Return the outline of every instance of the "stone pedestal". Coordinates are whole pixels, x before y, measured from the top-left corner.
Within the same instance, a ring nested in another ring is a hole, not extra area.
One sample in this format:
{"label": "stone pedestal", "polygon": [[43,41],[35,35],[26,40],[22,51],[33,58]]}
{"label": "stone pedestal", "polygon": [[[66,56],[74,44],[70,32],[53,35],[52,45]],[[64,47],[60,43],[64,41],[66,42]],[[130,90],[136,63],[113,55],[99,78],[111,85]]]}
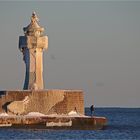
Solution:
{"label": "stone pedestal", "polygon": [[[79,90],[35,90],[37,91],[31,90],[24,90],[22,91],[0,91],[0,114],[3,113],[7,112],[8,116],[3,115],[5,116],[0,115],[0,128],[12,128],[41,129],[64,129],[93,130],[102,129],[106,127],[107,121],[108,120],[104,117],[95,117],[85,116],[84,113],[84,103],[83,92]],[[38,111],[39,115],[28,115],[28,113],[37,113]],[[76,114],[72,115],[71,116],[70,112],[76,112]],[[42,115],[39,114],[41,113]]]}
{"label": "stone pedestal", "polygon": [[0,112],[6,112],[9,114],[21,115],[25,115],[29,113],[30,112],[38,112],[46,115],[53,114],[67,114],[72,111],[74,111],[80,114],[84,114],[84,101],[83,92],[79,90],[36,90],[25,90],[23,91],[0,91]]}

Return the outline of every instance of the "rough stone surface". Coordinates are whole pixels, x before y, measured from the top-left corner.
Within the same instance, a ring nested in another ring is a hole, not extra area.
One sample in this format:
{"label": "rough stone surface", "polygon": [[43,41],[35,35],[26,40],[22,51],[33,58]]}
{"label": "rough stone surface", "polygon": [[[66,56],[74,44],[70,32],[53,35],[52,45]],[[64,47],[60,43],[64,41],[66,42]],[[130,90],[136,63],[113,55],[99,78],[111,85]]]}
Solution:
{"label": "rough stone surface", "polygon": [[23,99],[25,100],[19,101],[15,101],[11,102],[8,106],[7,104],[7,111],[10,113],[18,115],[20,114],[24,114],[27,108],[29,100],[29,96],[27,96]]}
{"label": "rough stone surface", "polygon": [[16,101],[20,101],[24,99],[26,95],[27,96],[28,96],[30,92],[31,91],[25,91],[27,92],[23,91],[17,91],[19,90],[15,91],[0,91],[0,112],[5,112],[6,111],[7,113],[7,104],[8,106],[11,102]]}
{"label": "rough stone surface", "polygon": [[[44,87],[43,78],[43,60],[42,56],[43,54],[43,50],[48,48],[48,36],[44,36],[43,34],[44,28],[40,27],[38,23],[38,18],[36,14],[34,12],[32,15],[30,24],[26,27],[23,28],[24,32],[25,35],[19,37],[19,48],[20,50],[23,54],[23,59],[25,63],[26,67],[26,72],[24,85],[23,89],[27,90],[28,89],[32,89],[36,90],[45,88]],[[35,85],[37,86],[34,86]]]}
{"label": "rough stone surface", "polygon": [[72,111],[76,111],[81,114],[84,114],[84,103],[83,92],[79,90],[29,90],[25,91],[1,91],[0,94],[0,112],[7,112],[10,114],[27,114],[30,112],[40,112],[40,113],[48,115],[49,114],[67,114]]}
{"label": "rough stone surface", "polygon": [[22,116],[7,116],[5,117],[0,117],[0,128],[10,128],[8,127],[15,128],[33,128],[40,129],[38,128],[45,129],[71,129],[88,130],[93,130],[102,129],[106,126],[107,120],[106,118],[102,117],[67,117],[53,117],[45,116],[41,117],[34,116],[30,117]]}

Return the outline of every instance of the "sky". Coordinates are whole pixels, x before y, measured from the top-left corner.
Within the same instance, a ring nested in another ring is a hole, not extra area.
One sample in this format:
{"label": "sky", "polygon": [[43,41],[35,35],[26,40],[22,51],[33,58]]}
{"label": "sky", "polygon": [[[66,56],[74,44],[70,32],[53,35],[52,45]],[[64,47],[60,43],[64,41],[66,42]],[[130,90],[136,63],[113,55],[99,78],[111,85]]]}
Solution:
{"label": "sky", "polygon": [[46,89],[80,89],[84,91],[85,105],[87,107],[93,104],[98,107],[140,107],[140,1],[103,1],[60,1],[41,1],[40,2],[34,1],[0,1],[0,90],[14,90],[23,88],[25,73],[25,65],[23,61],[22,53],[18,49],[19,36],[23,36],[23,27],[26,27],[30,22],[30,18],[33,11],[35,10],[40,20],[40,25],[45,28],[45,32],[48,36],[49,40],[49,47],[47,51],[44,51],[43,61],[44,67],[44,81]]}

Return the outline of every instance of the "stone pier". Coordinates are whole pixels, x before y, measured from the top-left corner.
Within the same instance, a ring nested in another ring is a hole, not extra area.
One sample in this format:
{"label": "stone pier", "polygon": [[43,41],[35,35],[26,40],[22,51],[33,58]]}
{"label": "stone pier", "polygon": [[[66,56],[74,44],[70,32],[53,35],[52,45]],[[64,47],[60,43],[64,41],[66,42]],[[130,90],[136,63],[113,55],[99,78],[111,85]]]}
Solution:
{"label": "stone pier", "polygon": [[0,91],[0,128],[6,127],[19,128],[31,128],[35,129],[39,128],[44,129],[79,129],[88,130],[101,129],[105,127],[108,120],[104,117],[98,117],[94,116],[92,117],[84,115],[84,96],[82,90],[74,90],[44,89],[43,74],[43,50],[47,50],[48,46],[48,37],[43,34],[44,28],[38,25],[38,21],[39,22],[38,18],[35,12],[33,12],[31,17],[31,21],[28,26],[23,28],[24,36],[19,36],[19,48],[23,55],[23,59],[25,63],[26,68],[25,79],[24,83],[23,90],[18,90],[10,91],[6,90],[4,91]]}
{"label": "stone pier", "polygon": [[46,115],[55,114],[59,114],[59,115],[63,114],[67,114],[72,111],[76,111],[78,113],[83,115],[84,113],[84,101],[83,92],[80,90],[56,90],[52,89],[54,90],[41,90],[33,91],[35,90],[11,91],[0,91],[0,113],[5,112],[12,115],[25,115],[29,113],[30,112],[39,112]]}

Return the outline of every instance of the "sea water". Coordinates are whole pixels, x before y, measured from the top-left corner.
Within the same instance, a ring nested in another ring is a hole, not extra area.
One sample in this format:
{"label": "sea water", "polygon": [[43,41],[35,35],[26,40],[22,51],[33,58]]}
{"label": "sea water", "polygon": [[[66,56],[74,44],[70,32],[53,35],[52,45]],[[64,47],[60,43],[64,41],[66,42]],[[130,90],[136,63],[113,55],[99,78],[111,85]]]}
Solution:
{"label": "sea water", "polygon": [[[103,130],[77,130],[48,130],[28,129],[9,129],[11,128],[5,129],[0,129],[0,139],[36,139],[55,140],[95,140],[93,139],[98,140],[102,139],[102,140],[106,139],[115,140],[140,140],[140,108],[95,108],[94,115],[99,116],[104,116],[108,119],[108,123],[107,127]],[[86,108],[85,111],[86,115],[90,115],[90,111],[89,108]]]}

